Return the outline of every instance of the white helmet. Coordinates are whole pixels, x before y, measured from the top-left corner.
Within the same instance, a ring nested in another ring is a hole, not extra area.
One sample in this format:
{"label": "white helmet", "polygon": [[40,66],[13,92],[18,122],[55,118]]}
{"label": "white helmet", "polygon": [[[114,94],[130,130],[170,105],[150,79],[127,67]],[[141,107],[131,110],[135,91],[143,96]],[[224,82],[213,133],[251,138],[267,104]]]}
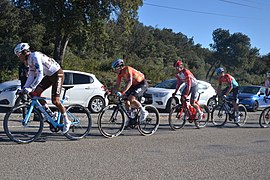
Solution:
{"label": "white helmet", "polygon": [[29,51],[30,47],[28,43],[19,43],[19,45],[18,43],[14,49],[14,53],[17,55],[19,55],[23,52],[22,51],[26,50]]}
{"label": "white helmet", "polygon": [[269,79],[270,76],[270,72],[267,72],[266,75]]}

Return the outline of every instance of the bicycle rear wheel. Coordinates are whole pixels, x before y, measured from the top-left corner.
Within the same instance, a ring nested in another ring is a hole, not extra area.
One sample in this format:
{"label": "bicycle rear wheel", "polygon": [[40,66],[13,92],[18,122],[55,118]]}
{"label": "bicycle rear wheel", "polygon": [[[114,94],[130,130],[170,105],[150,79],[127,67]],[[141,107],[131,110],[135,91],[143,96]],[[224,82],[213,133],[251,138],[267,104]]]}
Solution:
{"label": "bicycle rear wheel", "polygon": [[202,107],[203,115],[203,116],[201,120],[195,120],[194,122],[196,127],[198,128],[202,128],[206,126],[209,120],[209,115],[210,111],[208,107],[205,105]]}
{"label": "bicycle rear wheel", "polygon": [[214,107],[211,114],[212,123],[216,126],[220,127],[224,125],[227,122],[228,114],[227,114],[225,109],[223,105],[218,105]]}
{"label": "bicycle rear wheel", "polygon": [[[34,141],[41,135],[43,128],[44,124],[42,116],[38,110],[34,108],[32,112],[30,112],[32,113],[28,112],[30,105],[28,104],[20,104],[20,105],[13,107],[10,111],[6,113],[3,124],[5,132],[10,139],[11,140],[18,143],[29,143]],[[23,123],[24,118],[26,117],[28,113],[30,113],[30,115],[27,124]],[[27,110],[27,113],[25,113],[25,110]]]}
{"label": "bicycle rear wheel", "polygon": [[119,135],[120,135],[124,128],[125,120],[125,118],[123,110],[119,109],[117,105],[113,104],[114,105],[109,105],[103,109],[100,113],[98,117],[98,128],[100,132],[104,137],[111,138],[115,137]]}
{"label": "bicycle rear wheel", "polygon": [[239,126],[244,126],[245,122],[246,124],[247,116],[247,111],[245,106],[241,104],[239,104],[238,107],[240,119],[240,121],[236,123],[238,127]]}
{"label": "bicycle rear wheel", "polygon": [[259,122],[260,126],[263,128],[265,128],[270,127],[270,107],[266,107],[262,112],[260,115]]}
{"label": "bicycle rear wheel", "polygon": [[68,118],[72,123],[69,130],[65,135],[68,138],[72,140],[76,140],[81,139],[87,135],[88,135],[92,125],[92,121],[90,113],[88,109],[81,105],[77,104],[73,104],[73,105],[68,106],[66,110],[68,117]]}
{"label": "bicycle rear wheel", "polygon": [[186,111],[180,112],[182,107],[181,105],[176,105],[176,106],[172,108],[169,114],[169,124],[172,130],[176,130],[182,128],[184,127],[182,126],[184,126],[186,122],[188,112],[187,114]]}
{"label": "bicycle rear wheel", "polygon": [[[155,133],[159,126],[159,113],[157,109],[153,106],[149,105],[145,105],[147,106],[144,106],[145,110],[149,113],[145,120],[141,122],[139,121],[138,125],[138,129],[141,134],[145,136],[151,135]],[[138,117],[140,117],[139,115]]]}

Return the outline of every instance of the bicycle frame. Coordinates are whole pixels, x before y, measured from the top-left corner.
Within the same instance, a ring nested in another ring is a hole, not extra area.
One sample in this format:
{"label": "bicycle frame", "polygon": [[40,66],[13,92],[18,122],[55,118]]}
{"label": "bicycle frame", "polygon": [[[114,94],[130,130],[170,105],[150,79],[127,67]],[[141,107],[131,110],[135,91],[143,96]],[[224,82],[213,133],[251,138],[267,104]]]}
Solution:
{"label": "bicycle frame", "polygon": [[[23,123],[27,124],[31,115],[31,112],[32,114],[34,108],[36,108],[41,111],[41,112],[50,123],[51,124],[55,127],[53,128],[59,127],[63,127],[63,124],[60,123],[61,112],[59,112],[56,120],[51,117],[42,106],[38,101],[39,100],[46,100],[46,98],[42,97],[33,97],[31,103],[30,102],[30,107],[26,114],[25,119],[24,117]],[[63,103],[63,100],[61,100],[61,103]]]}
{"label": "bicycle frame", "polygon": [[113,112],[113,117],[117,116],[116,111],[117,113],[119,109],[122,109],[124,113],[125,113],[129,120],[135,120],[137,123],[137,119],[139,118],[137,118],[139,111],[137,112],[135,117],[133,118],[130,116],[126,108],[125,107],[124,103],[125,101],[122,97],[118,97],[117,104],[116,102],[117,108],[115,110],[114,114]]}

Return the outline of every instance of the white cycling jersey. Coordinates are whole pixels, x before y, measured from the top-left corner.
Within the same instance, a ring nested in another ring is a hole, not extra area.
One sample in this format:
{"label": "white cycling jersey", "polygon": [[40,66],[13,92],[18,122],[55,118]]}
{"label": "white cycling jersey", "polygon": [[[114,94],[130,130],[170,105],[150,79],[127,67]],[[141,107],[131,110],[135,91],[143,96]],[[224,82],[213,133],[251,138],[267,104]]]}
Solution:
{"label": "white cycling jersey", "polygon": [[59,64],[52,58],[51,58],[40,52],[32,52],[29,56],[27,60],[29,68],[28,74],[28,78],[24,86],[24,88],[31,88],[32,90],[36,88],[39,83],[40,83],[44,76],[51,76],[55,73],[61,68]]}

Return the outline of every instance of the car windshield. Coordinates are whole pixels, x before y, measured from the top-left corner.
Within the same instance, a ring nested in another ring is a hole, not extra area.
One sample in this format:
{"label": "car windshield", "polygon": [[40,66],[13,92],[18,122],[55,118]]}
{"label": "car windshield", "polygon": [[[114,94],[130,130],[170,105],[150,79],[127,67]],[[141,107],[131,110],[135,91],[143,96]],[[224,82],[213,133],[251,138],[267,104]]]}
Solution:
{"label": "car windshield", "polygon": [[171,89],[175,89],[176,87],[176,79],[168,79],[170,80],[166,80],[160,83],[155,86],[157,88],[162,88]]}
{"label": "car windshield", "polygon": [[242,93],[257,94],[260,88],[260,87],[247,86],[243,86],[239,88],[239,92]]}

